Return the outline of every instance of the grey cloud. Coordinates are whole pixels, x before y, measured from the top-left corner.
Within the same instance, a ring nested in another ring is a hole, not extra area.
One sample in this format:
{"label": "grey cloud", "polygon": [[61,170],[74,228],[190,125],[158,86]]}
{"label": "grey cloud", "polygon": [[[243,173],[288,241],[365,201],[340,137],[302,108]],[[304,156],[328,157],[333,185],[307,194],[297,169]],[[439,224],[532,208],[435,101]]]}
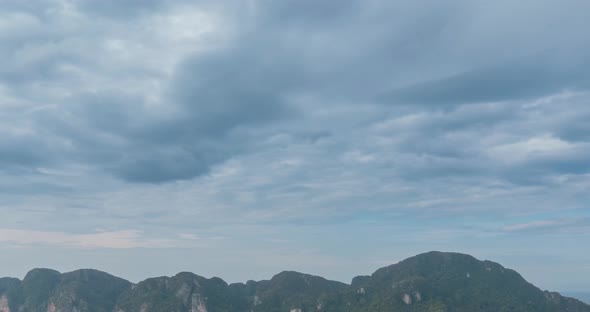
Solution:
{"label": "grey cloud", "polygon": [[499,166],[495,173],[512,182],[517,184],[532,185],[536,185],[545,184],[549,185],[560,182],[551,181],[557,177],[567,175],[584,175],[590,173],[590,163],[587,156],[590,151],[590,147],[586,147],[561,155],[534,155],[525,162],[514,165],[505,166]]}
{"label": "grey cloud", "polygon": [[[537,98],[567,89],[585,88],[587,67],[583,58],[585,46],[574,52],[545,53],[523,62],[516,62],[527,50],[509,55],[510,64],[503,62],[506,57],[484,61],[474,56],[459,62],[462,56],[478,53],[478,38],[459,26],[469,22],[460,12],[481,15],[484,10],[476,5],[464,5],[461,1],[448,5],[433,4],[419,9],[412,3],[380,1],[353,1],[343,5],[338,1],[288,1],[284,2],[258,1],[250,8],[244,4],[241,13],[226,4],[215,5],[216,13],[228,13],[227,24],[235,28],[230,41],[210,50],[185,55],[168,77],[161,73],[128,70],[104,69],[93,63],[89,51],[77,48],[75,40],[31,62],[25,62],[4,73],[6,84],[22,84],[21,93],[29,92],[34,82],[55,82],[56,91],[51,85],[35,98],[46,95],[53,102],[59,103],[52,111],[35,113],[38,128],[70,144],[53,148],[47,157],[85,164],[106,170],[127,181],[156,183],[196,177],[207,173],[214,166],[259,147],[258,142],[277,131],[300,131],[304,126],[308,132],[331,133],[336,129],[347,129],[346,122],[363,123],[350,114],[340,119],[318,124],[299,112],[307,95],[320,103],[309,112],[337,110],[341,102],[350,102],[352,109],[361,107],[386,115],[406,114],[413,115],[441,108],[444,116],[429,115],[419,124],[383,136],[395,136],[397,152],[408,161],[419,155],[426,155],[417,166],[406,166],[405,176],[468,175],[489,174],[480,161],[483,147],[469,142],[492,128],[513,127],[528,114],[518,109],[477,107],[481,112],[468,111],[463,105],[499,101],[519,101]],[[148,105],[148,96],[127,90],[114,91],[113,86],[101,87],[91,92],[75,89],[81,82],[58,70],[61,63],[70,63],[103,77],[139,79],[144,74],[162,84],[161,101],[172,111],[159,113]],[[132,23],[152,13],[165,14],[174,4],[170,2],[106,2],[80,1],[73,6],[92,20],[97,14],[114,20],[95,19],[114,29],[122,26],[120,17],[126,17]],[[558,130],[564,138],[584,135],[583,123]],[[455,52],[456,36],[449,36],[450,31],[468,42],[464,52]],[[371,106],[377,100],[393,104],[389,107],[376,108]],[[508,44],[512,37],[497,39],[496,45]],[[493,30],[486,29],[483,38],[493,38]],[[60,37],[59,26],[48,32]],[[446,64],[452,64],[443,68],[431,68],[433,64]],[[558,170],[567,170],[562,163],[552,166]],[[67,97],[54,97],[60,92],[71,92]],[[110,55],[101,58],[101,64],[108,64]],[[580,39],[572,35],[568,42],[577,43]],[[209,9],[211,4],[198,2]],[[526,39],[538,43],[539,38]],[[558,11],[555,15],[571,14]],[[477,22],[477,28],[487,28]],[[45,17],[39,21],[52,22]]]}
{"label": "grey cloud", "polygon": [[565,122],[561,123],[556,130],[557,135],[564,139],[569,141],[580,142],[590,142],[590,123],[587,121],[590,120],[590,112],[584,112],[578,111],[573,118],[571,118]]}
{"label": "grey cloud", "polygon": [[106,18],[121,19],[136,18],[138,15],[147,14],[159,9],[164,9],[172,5],[176,1],[162,0],[130,0],[122,2],[123,1],[109,0],[102,1],[82,0],[77,0],[73,2],[79,10],[91,16],[97,16]]}
{"label": "grey cloud", "polygon": [[[527,219],[545,220],[547,212],[581,215],[571,209],[585,207],[589,201],[588,121],[588,41],[590,2],[583,0],[551,1],[395,1],[385,0],[331,1],[94,1],[5,1],[0,4],[0,135],[0,209],[3,223],[16,227],[84,233],[96,229],[135,229],[163,237],[206,230],[229,241],[210,245],[213,254],[227,249],[239,254],[264,234],[276,234],[297,244],[298,251],[313,246],[341,261],[344,254],[359,254],[334,241],[351,238],[370,253],[378,250],[362,242],[382,236],[379,246],[407,240],[417,250],[448,241],[458,242],[448,248],[482,245],[445,234],[445,229],[464,229],[485,240],[486,250],[521,250],[527,235],[494,237],[491,232],[515,214]],[[24,258],[46,260],[47,253],[33,246]],[[350,225],[364,224],[368,230],[350,234]],[[300,225],[315,226],[312,234],[301,236]],[[272,232],[238,225],[272,226]],[[573,246],[563,257],[575,257],[580,249]],[[433,231],[407,237],[415,228]],[[276,254],[275,246],[259,245],[260,249]],[[572,233],[551,228],[550,235]],[[119,259],[101,251],[101,259]],[[138,251],[128,252],[129,259],[136,259]],[[431,234],[444,233],[432,243]],[[569,235],[571,243],[580,236]],[[334,240],[317,240],[326,235]]]}
{"label": "grey cloud", "polygon": [[590,163],[585,156],[588,152],[588,144],[579,140],[569,141],[559,133],[578,131],[581,119],[588,109],[582,104],[587,95],[582,94],[564,99],[544,99],[538,104],[520,100],[498,103],[470,104],[444,110],[428,110],[394,117],[378,123],[373,128],[371,136],[382,142],[390,142],[382,148],[370,147],[369,152],[390,160],[384,163],[386,167],[394,168],[398,175],[411,180],[424,180],[440,178],[472,178],[476,177],[522,185],[554,185],[556,176],[565,175],[583,175],[589,172]]}
{"label": "grey cloud", "polygon": [[161,183],[172,180],[187,179],[207,173],[212,166],[244,150],[245,141],[252,140],[243,132],[253,125],[259,128],[268,123],[293,115],[294,110],[289,107],[285,92],[285,86],[291,83],[287,73],[271,59],[258,59],[256,51],[244,51],[252,55],[244,55],[235,50],[186,60],[178,65],[174,75],[169,84],[166,101],[177,109],[172,115],[161,116],[150,114],[145,110],[144,98],[125,94],[119,91],[95,93],[81,93],[69,99],[66,106],[49,115],[40,114],[43,124],[72,141],[76,149],[72,157],[81,157],[113,172],[128,181]]}
{"label": "grey cloud", "polygon": [[201,128],[197,132],[204,135],[221,134],[241,125],[260,123],[271,120],[288,113],[286,104],[289,86],[298,74],[284,59],[283,55],[277,55],[261,47],[238,46],[230,48],[228,52],[221,51],[218,55],[200,56],[180,64],[177,72],[171,83],[170,98],[180,106],[181,114],[192,117],[195,126]]}
{"label": "grey cloud", "polygon": [[[5,53],[5,59],[7,62],[0,71],[0,81],[4,84],[19,87],[41,82],[56,81],[60,81],[64,83],[72,79],[71,74],[64,70],[64,66],[80,66],[83,60],[79,53],[75,52],[54,50],[51,43],[46,46],[37,46],[35,52],[29,47],[18,47]],[[22,58],[29,58],[32,60],[23,62],[23,60],[19,59],[18,55],[24,56]],[[37,55],[26,56],[26,54],[35,54]]]}
{"label": "grey cloud", "polygon": [[204,157],[200,157],[200,154],[210,154],[211,150],[199,151],[192,151],[167,151],[159,153],[152,151],[147,152],[148,155],[135,155],[123,160],[119,166],[112,169],[116,175],[130,182],[138,182],[157,183],[187,179],[202,175],[209,172],[210,166],[221,160],[208,156],[214,159],[207,159]]}
{"label": "grey cloud", "polygon": [[469,103],[489,102],[537,98],[569,89],[575,89],[586,88],[590,77],[587,73],[588,66],[581,65],[577,68],[565,69],[556,69],[547,67],[543,64],[526,65],[520,64],[508,64],[489,68],[471,71],[441,79],[429,81],[396,90],[382,97],[383,101],[391,103],[407,103],[426,104],[441,108]]}
{"label": "grey cloud", "polygon": [[334,21],[341,23],[345,21],[341,18],[348,18],[356,15],[364,9],[361,1],[354,0],[343,3],[340,1],[329,0],[320,2],[309,0],[303,0],[299,1],[289,0],[280,2],[264,0],[257,3],[263,10],[263,16],[267,19],[267,23],[271,23],[301,27],[305,28],[312,27],[322,27],[328,25],[333,25]]}
{"label": "grey cloud", "polygon": [[38,167],[55,165],[57,153],[61,148],[63,142],[53,137],[40,137],[45,133],[28,133],[20,134],[5,130],[4,136],[0,140],[0,170],[17,170],[27,172],[35,172]]}
{"label": "grey cloud", "polygon": [[130,161],[125,161],[119,170],[121,175],[130,181],[163,182],[171,180],[192,178],[207,173],[211,166],[221,162],[243,150],[246,141],[251,140],[245,133],[250,126],[260,128],[270,123],[289,117],[296,112],[288,104],[286,87],[290,82],[288,69],[284,69],[284,64],[274,62],[272,54],[265,58],[259,58],[258,50],[251,51],[235,50],[205,57],[201,56],[181,63],[171,81],[168,100],[178,108],[178,112],[175,116],[161,120],[156,119],[151,121],[134,134],[139,142],[147,142],[138,158],[132,156]]}
{"label": "grey cloud", "polygon": [[28,136],[22,136],[20,137],[13,137],[0,140],[0,168],[11,167],[22,167],[27,168],[47,163],[46,155],[44,155],[43,145],[38,143],[42,143],[35,139]]}

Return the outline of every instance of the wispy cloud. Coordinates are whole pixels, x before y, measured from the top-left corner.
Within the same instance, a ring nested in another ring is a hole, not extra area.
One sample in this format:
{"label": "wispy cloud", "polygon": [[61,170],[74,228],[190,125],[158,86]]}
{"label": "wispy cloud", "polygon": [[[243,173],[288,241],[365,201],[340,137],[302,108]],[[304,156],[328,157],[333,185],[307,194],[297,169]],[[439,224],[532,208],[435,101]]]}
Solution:
{"label": "wispy cloud", "polygon": [[162,239],[146,238],[141,231],[135,230],[109,231],[100,232],[85,234],[78,234],[62,232],[41,231],[10,229],[0,229],[0,242],[8,243],[18,245],[49,245],[89,249],[98,248],[126,249],[133,248],[163,248],[178,247],[177,241],[168,239]]}
{"label": "wispy cloud", "polygon": [[530,231],[539,232],[575,232],[586,231],[590,229],[590,218],[580,217],[582,218],[565,218],[542,220],[538,220],[510,225],[503,228],[504,232],[526,232]]}

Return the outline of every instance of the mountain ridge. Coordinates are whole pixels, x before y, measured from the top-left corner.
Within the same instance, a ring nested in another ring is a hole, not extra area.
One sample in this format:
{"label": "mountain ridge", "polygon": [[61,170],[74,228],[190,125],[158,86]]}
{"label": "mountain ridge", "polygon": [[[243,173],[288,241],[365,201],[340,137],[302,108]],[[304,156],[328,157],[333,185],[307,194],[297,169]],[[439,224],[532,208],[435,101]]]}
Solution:
{"label": "mountain ridge", "polygon": [[590,304],[590,292],[574,291],[561,291],[558,293],[565,295],[565,296],[574,298],[583,302],[587,304]]}
{"label": "mountain ridge", "polygon": [[490,311],[569,311],[590,312],[590,306],[578,300],[562,296],[555,292],[543,291],[525,280],[519,273],[489,260],[481,261],[472,256],[459,253],[432,251],[408,258],[397,263],[376,270],[373,274],[354,277],[350,284],[328,280],[322,277],[291,271],[283,271],[266,280],[229,284],[219,277],[206,278],[190,272],[180,272],[173,276],[153,277],[134,284],[124,279],[93,269],[82,269],[64,273],[49,269],[34,269],[28,272],[22,281],[15,278],[0,278],[0,312],[165,312],[264,312],[285,311],[289,312],[374,311],[431,311],[435,312]]}

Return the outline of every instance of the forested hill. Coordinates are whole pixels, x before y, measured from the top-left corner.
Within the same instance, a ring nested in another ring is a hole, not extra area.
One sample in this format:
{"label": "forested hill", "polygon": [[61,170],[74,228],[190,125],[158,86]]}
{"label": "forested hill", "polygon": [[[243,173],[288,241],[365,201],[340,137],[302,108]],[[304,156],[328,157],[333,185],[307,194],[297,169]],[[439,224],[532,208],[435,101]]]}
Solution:
{"label": "forested hill", "polygon": [[265,281],[228,284],[220,278],[205,278],[185,271],[172,277],[156,277],[134,284],[120,278],[95,270],[80,270],[63,274],[50,269],[35,269],[29,272],[22,281],[14,278],[0,278],[0,312],[194,312],[313,312],[408,311],[432,312],[516,311],[547,312],[551,311],[590,312],[590,306],[572,298],[564,297],[557,293],[543,291],[529,283],[516,272],[491,261],[481,261],[471,256],[457,253],[429,252],[412,257],[393,265],[379,269],[370,276],[358,276],[349,284],[327,280],[321,277],[288,271],[282,272]]}

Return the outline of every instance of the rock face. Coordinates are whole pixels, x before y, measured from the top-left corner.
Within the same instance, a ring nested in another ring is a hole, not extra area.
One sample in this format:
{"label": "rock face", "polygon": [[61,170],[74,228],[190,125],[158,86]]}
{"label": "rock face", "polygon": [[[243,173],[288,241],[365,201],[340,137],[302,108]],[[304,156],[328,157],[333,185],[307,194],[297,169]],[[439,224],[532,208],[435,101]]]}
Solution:
{"label": "rock face", "polygon": [[9,305],[7,296],[6,295],[2,295],[0,298],[0,312],[11,312]]}
{"label": "rock face", "polygon": [[205,278],[185,271],[172,277],[151,278],[134,285],[129,282],[105,273],[93,270],[82,270],[61,274],[56,271],[45,269],[33,269],[22,281],[10,278],[0,278],[0,312],[281,312],[358,312],[403,311],[472,312],[479,311],[590,312],[590,306],[571,298],[564,297],[557,293],[540,290],[527,282],[516,272],[489,261],[480,261],[468,255],[453,253],[430,252],[407,259],[399,263],[378,270],[370,276],[361,276],[354,278],[351,285],[330,281],[320,277],[289,271],[282,272],[265,281],[229,284],[218,278]]}

